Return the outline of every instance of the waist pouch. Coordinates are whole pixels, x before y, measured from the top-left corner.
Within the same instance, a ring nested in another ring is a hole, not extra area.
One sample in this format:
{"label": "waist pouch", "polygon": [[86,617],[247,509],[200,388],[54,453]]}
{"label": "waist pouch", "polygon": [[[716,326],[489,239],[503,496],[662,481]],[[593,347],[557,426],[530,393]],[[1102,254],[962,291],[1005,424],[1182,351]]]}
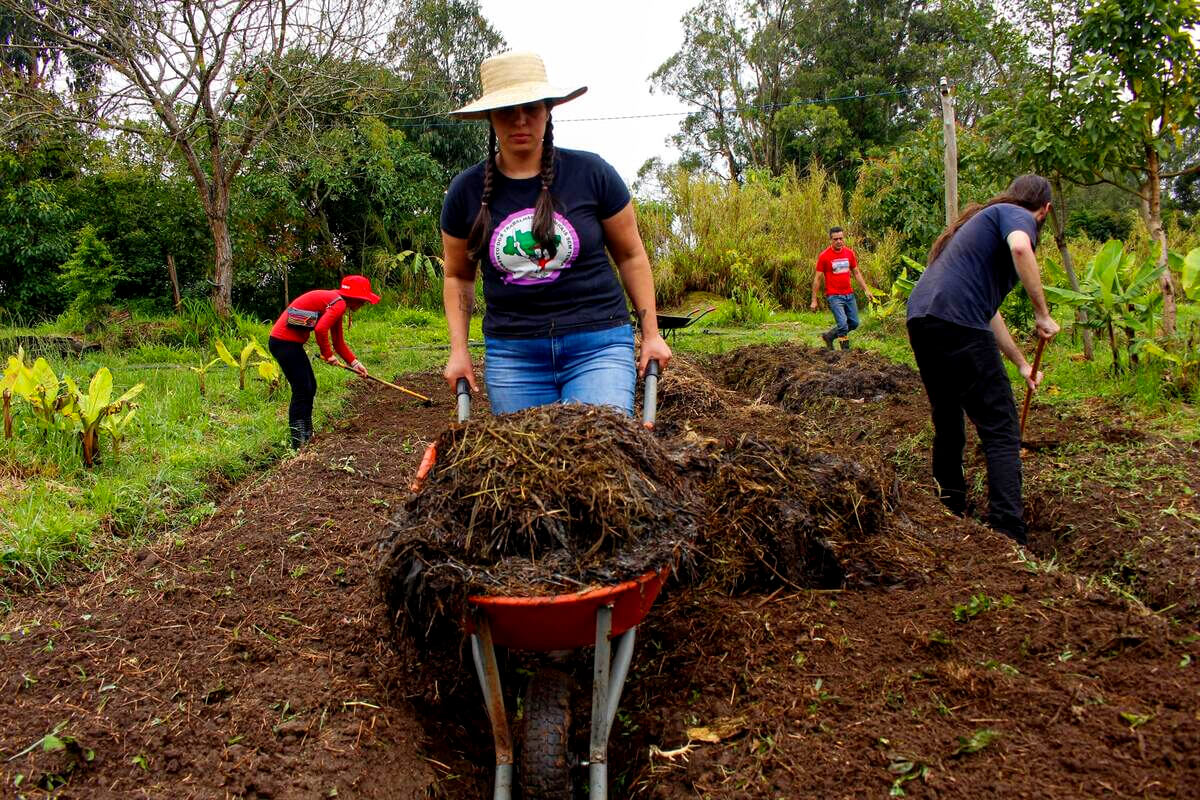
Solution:
{"label": "waist pouch", "polygon": [[294,307],[288,307],[286,311],[286,323],[287,327],[298,330],[309,332],[314,330],[321,316],[320,312],[301,309]]}

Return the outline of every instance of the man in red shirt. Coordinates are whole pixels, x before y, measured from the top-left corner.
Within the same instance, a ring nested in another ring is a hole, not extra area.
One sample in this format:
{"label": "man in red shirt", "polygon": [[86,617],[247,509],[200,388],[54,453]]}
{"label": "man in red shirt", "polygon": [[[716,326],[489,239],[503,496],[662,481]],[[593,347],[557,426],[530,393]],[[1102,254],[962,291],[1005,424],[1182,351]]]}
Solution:
{"label": "man in red shirt", "polygon": [[848,333],[859,326],[858,310],[851,282],[851,274],[863,288],[868,299],[873,301],[873,295],[862,276],[853,250],[845,246],[845,234],[841,227],[834,226],[830,230],[831,245],[818,256],[812,287],[811,310],[816,311],[818,307],[818,292],[823,278],[828,303],[835,320],[835,326],[821,335],[827,349],[832,350],[834,338],[838,339],[842,350],[849,350]]}
{"label": "man in red shirt", "polygon": [[346,343],[342,326],[342,318],[346,310],[355,311],[366,303],[376,304],[380,298],[371,291],[369,280],[359,274],[344,277],[337,290],[311,290],[294,299],[276,321],[270,333],[268,348],[279,364],[291,388],[291,400],[289,406],[289,424],[292,446],[298,449],[313,435],[312,409],[317,387],[315,375],[304,348],[311,334],[315,332],[323,361],[337,365],[337,353],[350,367],[364,377],[369,373]]}

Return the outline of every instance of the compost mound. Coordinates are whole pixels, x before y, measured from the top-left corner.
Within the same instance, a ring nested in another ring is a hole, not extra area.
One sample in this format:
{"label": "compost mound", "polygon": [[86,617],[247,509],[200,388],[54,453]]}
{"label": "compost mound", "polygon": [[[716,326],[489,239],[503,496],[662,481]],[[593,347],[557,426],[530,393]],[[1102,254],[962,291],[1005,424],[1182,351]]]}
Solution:
{"label": "compost mound", "polygon": [[831,588],[842,585],[843,576],[838,553],[850,544],[862,542],[883,529],[888,513],[896,504],[896,481],[890,469],[878,458],[860,450],[848,457],[787,439],[748,435],[724,443],[719,451],[710,454],[708,474],[702,480],[702,490],[712,510],[698,545],[700,581],[732,590],[768,587],[782,583],[805,587]]}
{"label": "compost mound", "polygon": [[815,401],[830,398],[877,401],[892,395],[919,390],[921,386],[917,373],[909,367],[893,364],[874,354],[861,351],[833,352],[784,344],[745,347],[715,358],[714,369],[723,384],[790,411],[802,411]]}
{"label": "compost mound", "polygon": [[725,413],[731,405],[738,405],[738,397],[728,389],[717,385],[706,373],[703,365],[676,354],[672,359],[668,369],[664,371],[659,384],[657,415],[658,421],[673,422]]}
{"label": "compost mound", "polygon": [[619,582],[667,565],[686,554],[697,535],[701,504],[672,453],[631,419],[601,406],[552,405],[453,426],[436,440],[437,462],[422,489],[411,497],[393,519],[379,572],[382,593],[393,622],[425,637],[460,619],[468,594],[533,595],[555,594]]}

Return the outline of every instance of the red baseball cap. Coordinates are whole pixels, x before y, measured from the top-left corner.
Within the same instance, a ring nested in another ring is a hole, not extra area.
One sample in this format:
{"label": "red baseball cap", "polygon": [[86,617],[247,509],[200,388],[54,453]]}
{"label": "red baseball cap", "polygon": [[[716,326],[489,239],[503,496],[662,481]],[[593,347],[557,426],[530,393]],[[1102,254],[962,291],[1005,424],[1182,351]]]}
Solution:
{"label": "red baseball cap", "polygon": [[375,304],[380,300],[380,296],[372,292],[369,280],[361,275],[348,275],[342,278],[339,292],[344,298],[359,299]]}

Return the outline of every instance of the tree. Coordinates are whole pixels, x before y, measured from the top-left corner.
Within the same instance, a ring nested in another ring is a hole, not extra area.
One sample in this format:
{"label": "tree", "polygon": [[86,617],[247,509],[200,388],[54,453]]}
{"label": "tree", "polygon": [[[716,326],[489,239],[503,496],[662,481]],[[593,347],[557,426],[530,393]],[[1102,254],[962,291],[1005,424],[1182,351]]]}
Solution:
{"label": "tree", "polygon": [[[1085,101],[1079,134],[1095,158],[1091,161],[1093,180],[1114,183],[1138,197],[1144,220],[1157,249],[1157,266],[1166,267],[1169,256],[1162,218],[1162,181],[1200,172],[1200,159],[1170,169],[1163,166],[1184,144],[1186,133],[1200,124],[1200,51],[1195,38],[1200,27],[1200,4],[1195,0],[1098,0],[1086,9],[1072,37],[1077,47],[1088,53],[1073,76],[1073,90]],[[1164,268],[1159,282],[1163,298],[1162,328],[1166,335],[1174,333],[1176,317],[1175,292],[1170,270]]]}
{"label": "tree", "polygon": [[[339,102],[351,110],[361,99],[362,87],[344,79],[336,66],[371,59],[381,50],[383,0],[128,0],[119,4],[89,0],[0,0],[0,8],[58,46],[68,59],[95,58],[106,64],[113,75],[91,91],[95,115],[69,114],[59,105],[44,104],[40,112],[77,122],[165,138],[177,150],[200,197],[214,245],[213,302],[219,315],[228,316],[232,306],[233,258],[230,230],[230,189],[250,153],[283,122],[303,128],[306,108],[317,102]],[[11,126],[23,122],[32,111],[2,121]]]}
{"label": "tree", "polygon": [[[1080,292],[1080,284],[1067,243],[1066,232],[1072,183],[1085,180],[1096,157],[1088,151],[1086,142],[1072,135],[1079,125],[1081,110],[1079,100],[1072,92],[1069,81],[1077,60],[1070,33],[1079,22],[1080,0],[1023,0],[1009,11],[1028,38],[1026,45],[1030,60],[1023,80],[1015,81],[1008,87],[1008,101],[981,122],[981,127],[991,138],[997,154],[996,165],[1005,172],[1004,179],[1017,172],[1034,172],[1048,178],[1052,188],[1051,227],[1063,268],[1072,290]],[[1089,361],[1093,355],[1091,328],[1084,328],[1084,355]],[[1077,312],[1078,322],[1087,325],[1087,312],[1081,308]]]}
{"label": "tree", "polygon": [[505,48],[505,40],[481,14],[478,0],[405,0],[398,10],[389,43],[397,74],[411,87],[413,105],[426,115],[407,129],[413,140],[447,168],[453,174],[481,160],[486,149],[487,135],[485,126],[477,124],[447,125],[428,116],[431,112],[461,107],[480,93],[479,70],[482,61]]}

